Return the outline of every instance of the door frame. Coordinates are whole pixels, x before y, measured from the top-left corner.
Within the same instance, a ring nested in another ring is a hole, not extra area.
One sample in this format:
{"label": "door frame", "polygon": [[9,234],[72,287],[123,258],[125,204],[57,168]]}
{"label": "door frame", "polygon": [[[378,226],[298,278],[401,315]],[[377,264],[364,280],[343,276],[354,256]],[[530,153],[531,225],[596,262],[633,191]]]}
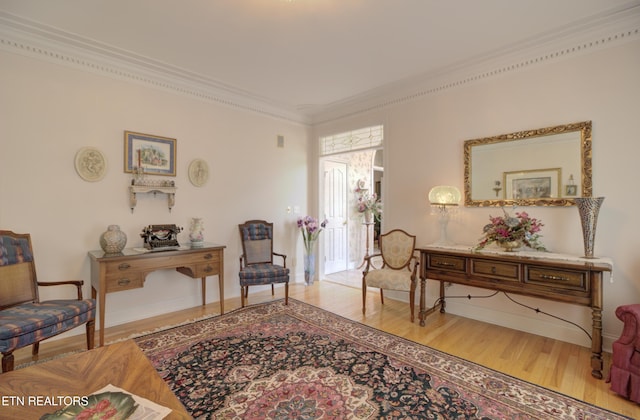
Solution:
{"label": "door frame", "polygon": [[[350,168],[350,160],[346,156],[366,151],[384,151],[383,145],[371,148],[359,149],[328,155],[318,157],[318,189],[317,193],[318,201],[318,209],[323,212],[325,204],[325,178],[324,180],[325,161],[333,161],[347,164],[348,172]],[[355,266],[351,266],[351,250],[350,235],[346,234],[347,265],[346,270],[352,270],[357,268],[361,261],[354,261]],[[384,173],[386,157],[383,155],[381,167],[376,165],[372,160],[371,173],[372,184],[370,188],[374,188],[375,172]],[[324,243],[321,243],[319,251],[319,259],[322,263],[318,265],[318,272],[321,280],[325,273],[325,266]],[[349,209],[347,209],[347,227],[349,233],[355,223],[350,216]],[[349,199],[348,195],[349,191],[350,179],[349,174],[345,177],[347,196],[347,202]],[[381,185],[381,191],[383,196],[385,196],[385,184],[383,175]],[[372,159],[375,159],[376,153],[372,153]],[[384,216],[381,224],[384,225]],[[322,237],[322,242],[327,238]]]}

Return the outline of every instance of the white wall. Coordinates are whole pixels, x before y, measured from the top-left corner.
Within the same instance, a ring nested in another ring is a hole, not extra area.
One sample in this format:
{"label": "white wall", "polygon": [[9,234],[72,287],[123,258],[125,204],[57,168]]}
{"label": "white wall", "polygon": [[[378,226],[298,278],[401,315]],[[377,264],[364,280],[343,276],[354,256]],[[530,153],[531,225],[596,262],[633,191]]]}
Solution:
{"label": "white wall", "polygon": [[[593,121],[593,195],[606,197],[598,219],[595,255],[611,257],[614,261],[613,282],[605,281],[603,322],[606,349],[619,335],[623,326],[613,313],[618,305],[640,303],[640,229],[637,216],[640,198],[634,187],[640,145],[637,123],[640,92],[640,42],[636,41],[609,48],[527,67],[425,95],[414,101],[386,107],[353,117],[317,125],[314,134],[319,136],[379,123],[385,124],[385,190],[383,231],[398,227],[417,234],[419,244],[436,242],[439,234],[437,218],[429,213],[427,193],[435,185],[454,185],[463,190],[463,144],[465,140],[588,120]],[[447,301],[447,311],[585,345],[590,344],[587,336],[576,328],[521,308],[501,296],[488,299]],[[573,207],[530,207],[527,211],[544,222],[543,243],[554,252],[583,255],[582,233],[577,210]],[[459,244],[477,243],[489,215],[499,215],[499,208],[462,208],[449,224],[449,236]],[[576,322],[591,331],[591,314],[587,308],[522,297],[517,298],[523,302]],[[446,293],[458,295],[487,293],[454,285]],[[437,293],[436,282],[429,282],[428,305],[432,304]]]}
{"label": "white wall", "polygon": [[[225,296],[239,296],[238,277],[240,246],[237,224],[249,219],[261,218],[275,222],[275,248],[289,255],[288,266],[297,270],[296,255],[302,252],[294,215],[286,212],[287,207],[299,206],[303,213],[307,211],[308,167],[308,128],[244,110],[215,104],[29,57],[0,51],[0,228],[32,234],[39,280],[85,279],[84,294],[90,297],[90,264],[86,251],[100,249],[99,237],[109,224],[118,224],[128,237],[128,246],[142,246],[140,231],[148,224],[174,223],[187,229],[190,217],[203,217],[205,225],[205,240],[225,245]],[[124,130],[177,138],[176,204],[170,214],[165,195],[139,197],[134,214],[129,208],[128,191],[131,176],[123,171]],[[148,275],[144,288],[107,295],[106,326],[198,305],[201,301],[199,282],[172,271],[160,271]],[[75,153],[84,146],[94,146],[101,150],[108,160],[108,173],[102,181],[93,183],[82,180],[74,170]],[[197,188],[188,181],[187,170],[189,163],[196,158],[207,160],[211,176],[205,187]],[[208,278],[207,302],[219,301],[217,278]],[[47,299],[65,292],[41,289],[41,298]],[[285,148],[277,148],[277,135],[285,136]],[[189,241],[186,230],[179,237],[182,242]]]}
{"label": "white wall", "polygon": [[[204,217],[206,240],[225,244],[226,296],[238,296],[237,274],[240,249],[236,224],[250,218],[265,218],[276,223],[276,248],[290,255],[288,263],[299,274],[300,236],[294,226],[296,217],[306,214],[317,215],[318,166],[309,128],[236,107],[228,107],[142,84],[0,50],[0,228],[32,233],[40,280],[85,279],[85,295],[90,295],[88,250],[99,248],[98,238],[109,224],[119,224],[129,238],[129,246],[139,246],[141,227],[151,223],[173,223],[187,227],[190,216]],[[614,283],[604,282],[604,321],[605,348],[618,337],[622,326],[613,313],[618,305],[640,302],[637,212],[640,196],[633,191],[634,171],[640,150],[636,122],[640,92],[640,42],[632,41],[611,48],[559,58],[418,95],[412,101],[376,108],[369,112],[314,126],[314,137],[381,123],[385,125],[385,214],[383,229],[401,228],[417,234],[421,244],[433,243],[438,237],[437,219],[428,210],[427,193],[432,186],[447,183],[463,188],[463,140],[587,120],[593,120],[593,168],[594,194],[606,197],[598,222],[595,254],[614,258]],[[142,197],[134,213],[129,210],[127,190],[131,175],[123,173],[123,132],[129,130],[177,138],[177,204],[169,214],[165,197]],[[150,273],[144,288],[107,296],[107,326],[196,305],[200,302],[198,282],[171,271]],[[517,307],[501,296],[490,300],[449,301],[448,311],[586,345],[588,339],[575,328]],[[582,254],[582,235],[576,208],[533,207],[527,211],[544,222],[544,243],[555,252]],[[459,243],[475,244],[487,219],[497,208],[463,208],[449,224],[449,235]],[[109,170],[102,182],[88,183],[78,177],[73,166],[75,152],[86,145],[99,148],[108,158]],[[590,314],[587,308],[522,297],[523,301],[590,328]],[[192,187],[187,178],[188,163],[196,157],[208,161],[212,175],[204,188]],[[218,301],[216,280],[210,279],[207,301]],[[285,149],[276,148],[276,135],[285,135]],[[287,214],[286,207],[300,206],[301,214]],[[470,291],[454,285],[450,293],[465,294]],[[60,295],[45,288],[43,298]],[[429,296],[435,295],[435,285],[430,283]]]}

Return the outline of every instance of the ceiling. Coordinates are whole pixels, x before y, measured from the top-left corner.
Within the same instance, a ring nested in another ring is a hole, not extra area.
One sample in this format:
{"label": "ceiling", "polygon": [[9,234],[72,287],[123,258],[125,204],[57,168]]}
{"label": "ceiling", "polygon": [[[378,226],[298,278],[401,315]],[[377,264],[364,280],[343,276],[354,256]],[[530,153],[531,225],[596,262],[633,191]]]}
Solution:
{"label": "ceiling", "polygon": [[0,17],[68,42],[174,75],[182,75],[236,95],[241,95],[281,108],[309,114],[365,96],[399,82],[444,72],[450,69],[542,43],[597,23],[608,16],[639,6],[639,0],[279,0],[0,0]]}

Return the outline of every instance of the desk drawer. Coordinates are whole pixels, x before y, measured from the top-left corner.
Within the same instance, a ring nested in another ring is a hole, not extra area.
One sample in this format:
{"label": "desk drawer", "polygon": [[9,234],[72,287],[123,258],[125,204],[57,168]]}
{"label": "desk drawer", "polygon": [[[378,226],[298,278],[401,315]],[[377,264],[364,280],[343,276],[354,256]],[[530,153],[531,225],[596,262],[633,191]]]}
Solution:
{"label": "desk drawer", "polygon": [[496,279],[520,282],[520,264],[516,263],[500,262],[490,260],[472,259],[471,264],[471,274]]}
{"label": "desk drawer", "polygon": [[462,257],[450,256],[446,255],[430,254],[428,256],[427,267],[430,269],[435,269],[439,270],[459,272],[466,273],[466,258]]}
{"label": "desk drawer", "polygon": [[177,271],[187,276],[194,278],[200,278],[220,274],[220,262],[210,262],[203,264],[193,264],[175,268]]}
{"label": "desk drawer", "polygon": [[140,272],[131,272],[130,273],[117,275],[107,275],[106,280],[106,293],[138,288],[142,288],[144,284],[144,280]]}
{"label": "desk drawer", "polygon": [[525,269],[525,282],[532,285],[545,286],[549,288],[584,291],[588,291],[588,275],[587,271],[571,270],[551,269],[543,267],[527,266]]}
{"label": "desk drawer", "polygon": [[201,264],[196,265],[195,269],[195,273],[194,277],[198,278],[200,277],[204,277],[213,275],[218,274],[220,270],[220,266],[218,262],[213,263]]}
{"label": "desk drawer", "polygon": [[220,252],[214,251],[208,252],[200,252],[181,256],[180,260],[182,264],[187,265],[202,263],[209,263],[211,264],[220,262]]}
{"label": "desk drawer", "polygon": [[105,264],[105,273],[107,277],[115,277],[137,271],[143,268],[143,264],[139,262],[125,262],[121,261],[119,262],[110,262]]}

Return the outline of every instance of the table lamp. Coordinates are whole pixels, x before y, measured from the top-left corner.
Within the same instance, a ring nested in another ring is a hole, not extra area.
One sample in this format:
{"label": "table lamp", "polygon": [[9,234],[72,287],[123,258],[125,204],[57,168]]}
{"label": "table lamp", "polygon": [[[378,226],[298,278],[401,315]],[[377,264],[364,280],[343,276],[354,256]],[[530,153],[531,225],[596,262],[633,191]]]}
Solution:
{"label": "table lamp", "polygon": [[449,219],[449,207],[457,206],[461,199],[461,193],[456,187],[450,186],[436,186],[431,189],[428,196],[431,206],[435,208],[439,214],[440,232],[440,239],[434,244],[439,245],[450,245],[453,243],[448,239],[447,232],[447,226]]}

